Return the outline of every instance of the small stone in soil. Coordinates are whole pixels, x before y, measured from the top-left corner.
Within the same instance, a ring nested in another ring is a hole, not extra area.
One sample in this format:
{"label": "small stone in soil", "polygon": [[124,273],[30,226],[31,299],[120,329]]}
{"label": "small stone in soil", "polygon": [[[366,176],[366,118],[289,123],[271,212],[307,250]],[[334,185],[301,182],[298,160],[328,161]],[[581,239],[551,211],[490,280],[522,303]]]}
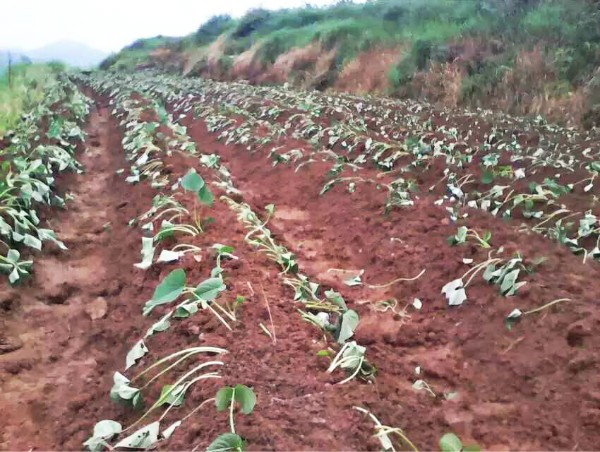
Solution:
{"label": "small stone in soil", "polygon": [[85,312],[89,315],[92,320],[96,320],[105,317],[108,307],[106,299],[100,296],[90,303],[85,306]]}

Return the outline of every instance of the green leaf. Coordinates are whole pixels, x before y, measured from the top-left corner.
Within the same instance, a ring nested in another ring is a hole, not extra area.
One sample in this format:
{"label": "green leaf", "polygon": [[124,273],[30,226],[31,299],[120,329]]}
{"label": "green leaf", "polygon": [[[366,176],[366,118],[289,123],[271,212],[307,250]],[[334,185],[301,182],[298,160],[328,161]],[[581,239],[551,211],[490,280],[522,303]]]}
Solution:
{"label": "green leaf", "polygon": [[217,254],[221,255],[226,254],[231,254],[234,252],[234,248],[230,246],[217,243],[213,245],[210,247],[216,250]]}
{"label": "green leaf", "polygon": [[459,244],[465,243],[466,241],[467,234],[468,230],[468,228],[464,226],[462,226],[457,229],[457,233],[455,237],[456,242]]}
{"label": "green leaf", "polygon": [[490,184],[492,183],[494,179],[494,175],[493,171],[487,170],[486,170],[482,172],[481,178],[481,182],[484,184]]}
{"label": "green leaf", "polygon": [[140,389],[136,388],[130,386],[130,380],[119,372],[115,372],[113,376],[113,385],[110,391],[110,399],[123,405],[132,407],[135,409],[141,409],[143,405],[143,401]]}
{"label": "green leaf", "polygon": [[167,384],[162,387],[161,394],[157,403],[157,406],[161,406],[165,404],[168,404],[172,406],[181,406],[184,401],[185,393],[187,389],[185,386],[179,386],[175,388],[173,385]]}
{"label": "green leaf", "polygon": [[18,269],[18,267],[14,267],[14,269],[10,272],[9,276],[9,280],[10,284],[14,284],[16,282],[20,279],[20,275]]}
{"label": "green leaf", "polygon": [[490,282],[491,283],[493,278],[495,277],[496,271],[495,265],[491,264],[486,267],[486,269],[482,277],[486,282]]}
{"label": "green leaf", "polygon": [[506,274],[506,275],[503,279],[501,284],[500,291],[502,295],[508,295],[513,289],[516,283],[520,270],[516,269]]}
{"label": "green leaf", "polygon": [[38,251],[41,251],[42,247],[42,241],[35,237],[29,234],[25,234],[24,236],[23,243],[28,246]]}
{"label": "green leaf", "polygon": [[439,447],[442,452],[461,452],[463,446],[461,440],[453,433],[445,433],[441,438],[439,442]]}
{"label": "green leaf", "polygon": [[200,158],[201,163],[209,168],[212,168],[217,166],[219,162],[220,158],[218,155],[214,154],[203,154]]}
{"label": "green leaf", "polygon": [[214,197],[208,186],[204,185],[201,189],[197,191],[198,200],[209,207],[213,205]]}
{"label": "green leaf", "polygon": [[221,278],[210,278],[200,283],[194,291],[195,296],[205,301],[213,301],[218,295],[222,291],[227,290]]}
{"label": "green leaf", "polygon": [[337,336],[337,342],[342,345],[350,338],[354,335],[354,332],[359,323],[359,314],[352,310],[348,310],[341,315],[339,330]]}
{"label": "green leaf", "polygon": [[252,412],[256,403],[256,397],[254,391],[250,388],[244,385],[237,384],[234,389],[234,396],[235,400],[240,406],[241,412],[246,415]]}
{"label": "green leaf", "polygon": [[186,282],[186,275],[184,269],[176,269],[169,273],[164,279],[156,288],[151,300],[146,303],[144,307],[144,315],[148,315],[152,310],[156,306],[172,302],[178,298],[184,290]]}
{"label": "green leaf", "polygon": [[105,450],[105,443],[110,440],[122,431],[122,427],[120,423],[110,420],[101,420],[94,426],[93,435],[82,444],[92,452],[99,452]]}
{"label": "green leaf", "polygon": [[14,249],[10,249],[7,254],[6,259],[11,262],[15,264],[19,261],[20,257],[20,255],[19,251]]}
{"label": "green leaf", "polygon": [[225,433],[216,438],[207,448],[207,452],[217,452],[238,451],[240,452],[245,450],[245,443],[239,435],[231,433]]}
{"label": "green leaf", "polygon": [[222,411],[226,409],[230,404],[232,400],[233,394],[234,389],[227,386],[220,389],[217,393],[215,397],[215,404],[218,411]]}
{"label": "green leaf", "polygon": [[234,388],[227,386],[220,388],[215,397],[215,404],[218,411],[222,411],[229,407],[233,400],[239,404],[241,412],[247,415],[251,413],[256,403],[256,397],[252,389],[244,385],[238,384]]}
{"label": "green leaf", "polygon": [[342,309],[342,311],[347,311],[347,306],[341,294],[332,290],[327,290],[329,291],[325,291],[325,294],[326,298],[334,304]]}
{"label": "green leaf", "polygon": [[205,185],[205,183],[201,176],[197,174],[195,169],[190,169],[187,174],[183,177],[181,181],[181,185],[184,190],[198,193]]}
{"label": "green leaf", "polygon": [[459,278],[448,283],[442,288],[442,292],[446,297],[450,306],[458,306],[463,304],[463,302],[467,300],[466,292],[464,288],[464,284],[461,278]]}
{"label": "green leaf", "polygon": [[169,312],[163,317],[149,328],[146,333],[145,338],[149,337],[153,335],[158,332],[163,332],[167,330],[170,326],[169,320],[172,314],[173,313]]}
{"label": "green leaf", "polygon": [[67,250],[67,248],[62,241],[58,240],[55,235],[54,231],[53,231],[49,229],[43,229],[39,228],[37,232],[39,239],[43,241],[50,241],[54,243],[62,250]]}
{"label": "green leaf", "polygon": [[521,310],[519,309],[515,309],[505,318],[504,323],[506,328],[510,331],[514,325],[520,321],[523,314]]}
{"label": "green leaf", "polygon": [[155,104],[155,110],[160,123],[163,124],[167,124],[168,114],[164,106],[160,104]]}
{"label": "green leaf", "polygon": [[189,300],[177,307],[173,316],[174,318],[181,319],[189,318],[189,317],[198,312],[199,308],[198,305],[198,301],[194,300]]}
{"label": "green leaf", "polygon": [[485,231],[482,238],[483,241],[489,244],[490,240],[491,240],[492,234],[490,231]]}
{"label": "green leaf", "polygon": [[343,281],[345,285],[352,287],[362,285],[362,282],[361,277],[363,273],[362,269],[359,274],[353,277],[351,277]]}

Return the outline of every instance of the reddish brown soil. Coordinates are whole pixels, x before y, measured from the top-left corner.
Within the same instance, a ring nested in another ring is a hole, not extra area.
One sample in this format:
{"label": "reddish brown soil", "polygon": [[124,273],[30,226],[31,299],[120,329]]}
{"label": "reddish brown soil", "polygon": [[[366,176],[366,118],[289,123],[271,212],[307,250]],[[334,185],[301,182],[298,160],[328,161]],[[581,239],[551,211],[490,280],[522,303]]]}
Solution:
{"label": "reddish brown soil", "polygon": [[[177,264],[158,264],[145,272],[132,267],[139,260],[140,230],[126,223],[149,208],[155,191],[146,184],[128,185],[114,171],[125,167],[120,132],[103,104],[90,117],[88,151],[80,157],[87,173],[63,178],[61,186],[75,195],[65,211],[52,214],[48,221],[70,249],[63,253],[47,252],[37,257],[34,277],[23,287],[1,290],[8,339],[24,343],[21,348],[0,356],[1,405],[7,413],[0,422],[0,449],[79,449],[99,419],[114,419],[128,425],[137,417],[108,399],[113,371],[122,371],[126,352],[166,310],[158,307],[149,318],[141,317],[141,307],[162,277],[175,268],[184,268],[193,283],[206,279],[215,261],[208,249],[215,242],[233,246],[239,260],[224,263],[226,297],[247,296],[234,331],[229,332],[211,316],[202,312],[147,340],[151,353],[141,360],[140,367],[182,347],[208,345],[228,348],[223,371],[224,380],[196,385],[187,398],[186,407],[168,414],[166,425],[213,395],[220,385],[242,383],[253,387],[259,400],[252,416],[236,416],[236,428],[252,450],[378,450],[371,423],[351,407],[366,406],[385,424],[401,428],[421,450],[435,449],[440,435],[450,430],[489,449],[595,449],[600,441],[600,405],[596,329],[600,323],[598,269],[540,236],[518,234],[514,222],[504,222],[474,210],[468,226],[493,231],[493,243],[532,258],[543,255],[548,258],[515,298],[504,298],[482,281],[469,287],[469,301],[458,309],[448,309],[439,288],[466,271],[462,258],[484,259],[485,251],[474,247],[448,247],[444,240],[457,229],[448,223],[445,210],[423,194],[414,207],[382,215],[384,194],[365,184],[350,195],[341,185],[319,197],[329,166],[319,162],[303,167],[298,173],[283,164],[273,168],[265,152],[250,153],[240,146],[224,146],[208,133],[201,121],[194,121],[189,131],[203,151],[219,153],[243,199],[259,213],[268,203],[276,204],[276,215],[269,225],[278,241],[296,253],[302,269],[313,280],[340,291],[361,317],[356,340],[368,347],[367,358],[379,369],[374,385],[354,381],[339,387],[340,374],[326,374],[327,360],[315,355],[328,345],[319,331],[299,318],[290,290],[281,284],[275,265],[243,242],[245,231],[223,202],[201,212],[216,219],[202,235],[188,241],[204,249],[200,263],[188,258]],[[227,428],[227,416],[208,405],[184,423],[164,447],[170,450],[202,448]],[[374,285],[427,270],[422,278],[381,290],[346,287],[333,269],[365,269],[363,280]],[[510,332],[503,327],[503,319],[515,306],[525,310],[566,295],[573,300],[543,314],[527,318]],[[416,297],[423,301],[423,310],[408,309],[409,319],[372,310],[373,303],[394,296],[402,308]],[[212,172],[201,168],[196,159],[177,155],[164,159],[168,171],[176,178],[193,166],[209,181]],[[266,301],[273,315],[276,343],[262,333],[258,323],[270,324]],[[416,379],[425,379],[439,397],[411,389]],[[193,205],[193,196],[181,200],[190,209]],[[91,321],[91,312],[102,317]],[[457,393],[449,401],[443,395]]]}
{"label": "reddish brown soil", "polygon": [[380,94],[386,92],[389,87],[389,74],[391,67],[399,61],[402,50],[395,47],[395,49],[376,49],[361,53],[354,59],[344,66],[334,83],[333,90],[340,92],[348,92],[358,94]]}
{"label": "reddish brown soil", "polygon": [[[516,233],[517,222],[505,222],[476,211],[470,212],[469,228],[492,231],[495,246],[504,245],[508,252],[520,252],[531,259],[543,256],[548,258],[536,273],[527,277],[529,284],[514,298],[503,298],[483,282],[469,287],[470,302],[458,309],[448,309],[439,290],[447,282],[462,275],[467,268],[461,261],[464,256],[483,261],[486,250],[445,246],[445,239],[457,230],[449,224],[444,208],[433,206],[433,199],[423,196],[411,210],[398,210],[382,217],[384,194],[362,184],[353,195],[346,192],[342,184],[320,198],[319,193],[330,165],[316,163],[302,168],[298,173],[283,164],[271,169],[266,154],[249,153],[242,147],[224,146],[209,135],[199,121],[192,126],[192,136],[207,149],[220,154],[234,176],[234,182],[257,210],[272,202],[279,208],[279,217],[270,225],[280,240],[298,255],[307,272],[341,292],[362,317],[358,332],[359,343],[368,345],[369,357],[379,368],[377,386],[381,399],[371,408],[386,424],[402,426],[415,443],[426,449],[435,447],[436,439],[448,428],[489,448],[536,449],[593,448],[596,442],[600,408],[596,395],[598,384],[593,330],[600,320],[596,304],[599,289],[595,281],[600,272],[596,265],[584,265],[565,249],[537,235]],[[342,285],[329,268],[365,269],[364,280],[380,284],[401,277],[413,277],[425,268],[426,276],[414,282],[398,284],[382,293]],[[503,319],[513,308],[530,309],[563,296],[574,300],[542,316],[529,318],[510,332],[503,327]],[[401,307],[418,297],[425,303],[422,312],[412,311],[410,320],[401,323],[392,313],[382,314],[368,309],[368,303],[392,297],[398,298]],[[412,391],[410,384],[416,380],[414,367],[421,366],[422,376],[439,395],[457,391],[458,397],[448,401]],[[428,180],[420,180],[421,187],[436,182],[434,171]]]}
{"label": "reddish brown soil", "polygon": [[13,288],[4,287],[1,292],[5,309],[2,315],[8,339],[20,342],[21,349],[0,356],[1,405],[5,414],[0,422],[0,448],[5,449],[40,449],[81,448],[80,441],[90,423],[78,415],[83,408],[104,397],[106,384],[126,347],[126,338],[137,319],[135,306],[122,302],[137,296],[140,287],[133,284],[133,264],[138,261],[138,232],[127,227],[127,221],[151,200],[151,193],[128,185],[114,172],[123,165],[119,136],[107,109],[92,113],[89,128],[88,150],[79,157],[85,168],[85,174],[63,176],[58,185],[75,197],[64,211],[52,212],[46,223],[54,229],[70,250],[63,252],[57,250],[47,251],[35,257],[34,276],[24,286]]}

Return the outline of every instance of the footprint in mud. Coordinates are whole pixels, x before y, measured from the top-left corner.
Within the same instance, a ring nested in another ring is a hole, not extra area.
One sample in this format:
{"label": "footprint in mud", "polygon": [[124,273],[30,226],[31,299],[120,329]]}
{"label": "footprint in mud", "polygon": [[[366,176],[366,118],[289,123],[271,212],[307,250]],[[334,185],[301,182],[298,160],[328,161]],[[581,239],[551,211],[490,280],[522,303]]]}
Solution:
{"label": "footprint in mud", "polygon": [[[18,336],[10,336],[4,332],[0,332],[0,355],[9,353],[17,350],[23,347],[24,343]],[[2,329],[4,329],[4,325],[2,325]]]}
{"label": "footprint in mud", "polygon": [[68,301],[79,289],[75,286],[65,282],[54,286],[48,289],[46,293],[41,295],[40,301],[53,305],[58,305],[67,304]]}

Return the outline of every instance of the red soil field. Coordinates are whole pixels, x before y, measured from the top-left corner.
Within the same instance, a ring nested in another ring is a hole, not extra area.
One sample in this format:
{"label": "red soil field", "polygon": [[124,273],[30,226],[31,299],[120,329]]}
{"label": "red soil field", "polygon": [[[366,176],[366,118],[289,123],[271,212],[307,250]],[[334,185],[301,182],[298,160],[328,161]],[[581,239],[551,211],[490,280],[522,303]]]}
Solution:
{"label": "red soil field", "polygon": [[[185,403],[193,407],[214,396],[220,386],[240,383],[253,388],[258,401],[252,415],[235,415],[236,432],[246,439],[248,450],[381,450],[372,421],[352,407],[366,407],[385,425],[401,428],[419,449],[435,450],[443,433],[454,432],[465,442],[490,450],[592,450],[600,443],[600,390],[596,331],[600,322],[600,264],[571,253],[566,246],[520,227],[529,221],[518,214],[505,220],[478,209],[465,207],[469,229],[492,232],[492,245],[504,247],[504,254],[546,259],[523,279],[528,283],[513,297],[505,297],[479,277],[469,287],[465,304],[449,308],[440,288],[469,269],[462,259],[485,260],[489,251],[469,242],[461,246],[449,246],[446,239],[456,233],[457,224],[449,220],[446,205],[434,204],[445,193],[443,184],[429,191],[444,176],[445,163],[439,158],[414,175],[419,188],[412,206],[384,211],[387,192],[372,183],[357,183],[352,194],[342,182],[320,195],[332,163],[321,158],[296,170],[293,164],[272,164],[270,152],[276,143],[279,156],[294,149],[309,150],[309,141],[288,134],[271,145],[258,146],[250,152],[245,144],[228,143],[207,129],[207,121],[169,102],[168,112],[186,115],[181,122],[201,153],[218,155],[239,193],[230,196],[262,216],[267,205],[275,204],[275,214],[268,224],[274,239],[296,255],[302,275],[341,294],[349,307],[359,313],[360,322],[353,339],[367,348],[367,359],[378,371],[370,383],[355,379],[341,386],[342,372],[326,373],[330,360],[317,353],[333,345],[324,332],[302,320],[293,291],[282,283],[276,263],[244,242],[247,231],[220,196],[226,192],[211,184],[215,199],[213,207],[198,207],[193,193],[176,192],[177,199],[186,209],[214,219],[201,234],[185,241],[207,251],[215,242],[232,246],[238,259],[222,262],[227,298],[246,297],[230,332],[215,317],[203,312],[173,323],[169,331],[146,340],[153,353],[139,360],[145,368],[156,358],[193,345],[224,347],[222,380],[208,380],[190,388]],[[140,259],[141,229],[128,223],[149,209],[158,190],[146,182],[129,185],[118,171],[129,166],[122,144],[123,130],[105,96],[89,91],[96,103],[88,120],[86,150],[79,155],[85,173],[61,176],[59,188],[74,195],[65,210],[47,212],[44,219],[70,249],[66,252],[50,251],[36,257],[33,277],[20,287],[3,286],[0,292],[2,332],[0,336],[0,403],[5,413],[0,423],[0,449],[79,450],[99,420],[113,419],[130,426],[140,415],[113,402],[108,398],[114,371],[122,371],[126,353],[154,322],[169,311],[168,306],[158,306],[149,318],[141,315],[143,303],[151,298],[157,284],[174,269],[183,268],[191,281],[202,281],[216,262],[208,251],[196,259],[186,255],[177,262],[157,264],[144,271],[133,267]],[[205,449],[216,436],[228,430],[228,417],[210,405],[196,412],[157,448],[168,450]],[[215,171],[201,165],[197,156],[175,152],[163,155],[164,172],[172,184],[192,167],[209,183],[216,181]],[[427,111],[435,125],[474,131],[469,140],[481,142],[494,124],[494,118],[448,117]],[[503,321],[513,309],[528,311],[561,297],[569,299],[506,328]],[[573,191],[559,200],[573,211],[599,210],[582,191]],[[355,173],[346,168],[342,174],[389,183],[393,175],[366,165]],[[514,126],[522,146],[538,146],[540,132]],[[511,182],[514,190],[525,190],[532,179],[540,182],[558,170],[543,168],[529,180]],[[586,172],[580,167],[560,180],[564,184],[580,180]],[[362,271],[363,285],[350,287],[343,280]],[[568,144],[574,148],[598,147],[581,137]],[[166,416],[166,426],[183,416],[174,409]],[[415,381],[424,380],[431,391],[414,389]],[[414,278],[424,270],[422,277],[381,287],[398,278]],[[274,330],[276,338],[266,336],[258,323]],[[292,113],[286,113],[272,122],[282,126]],[[262,124],[252,132],[258,137],[266,135]],[[150,388],[150,399],[159,397],[159,387]],[[422,309],[412,307],[415,297],[422,302]],[[480,167],[468,169],[479,180]],[[365,133],[375,136],[375,125]],[[329,122],[323,113],[317,121]]]}

